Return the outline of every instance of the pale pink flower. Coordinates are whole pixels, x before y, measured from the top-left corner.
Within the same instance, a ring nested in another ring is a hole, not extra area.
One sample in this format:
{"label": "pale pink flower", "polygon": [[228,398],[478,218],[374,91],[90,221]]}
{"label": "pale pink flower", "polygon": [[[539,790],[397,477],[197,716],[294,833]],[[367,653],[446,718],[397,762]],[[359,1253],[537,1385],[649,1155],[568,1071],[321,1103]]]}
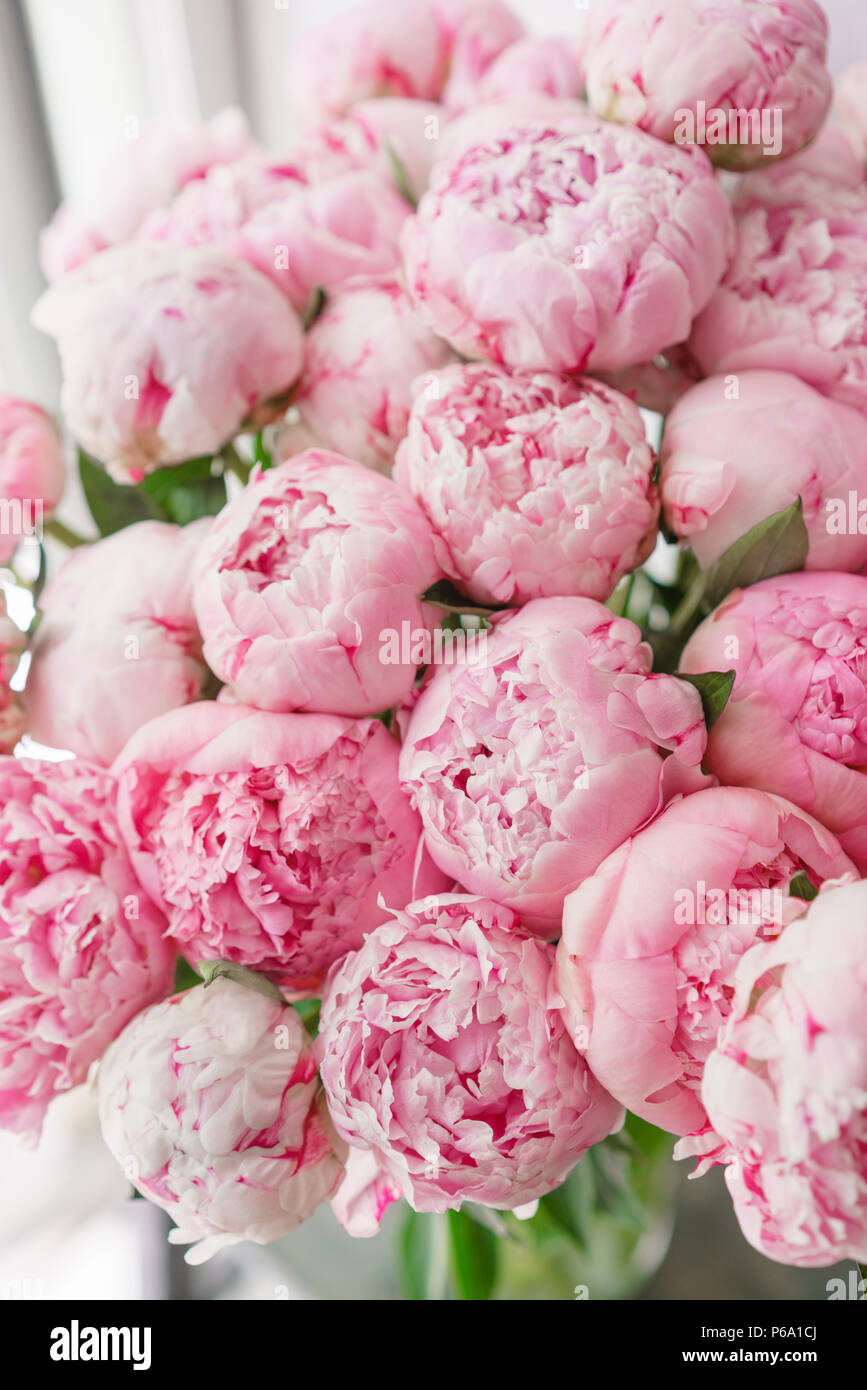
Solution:
{"label": "pale pink flower", "polygon": [[677,149],[641,132],[596,121],[575,109],[553,120],[500,113],[502,119],[485,123],[474,144],[457,141],[458,154],[436,164],[430,186],[404,231],[403,246],[407,288],[429,325],[465,356],[486,357],[513,368],[570,372],[627,368],[686,338],[695,315],[707,303],[727,265],[731,241],[730,211],[707,158],[698,148]]}
{"label": "pale pink flower", "polygon": [[141,228],[140,238],[182,247],[208,247],[244,261],[269,278],[299,312],[305,311],[315,288],[334,294],[353,285],[393,274],[399,262],[399,237],[411,210],[386,168],[355,167],[319,182],[308,183],[305,171],[291,162],[279,165],[254,158],[229,167],[216,167],[204,178],[184,189],[171,205],[152,214]]}
{"label": "pale pink flower", "polygon": [[407,181],[409,192],[417,199],[428,185],[432,165],[440,156],[440,139],[450,115],[437,102],[398,97],[382,97],[359,102],[343,118],[312,127],[301,134],[282,163],[293,169],[309,183],[320,183],[345,173],[361,169],[372,169],[388,179],[395,178],[395,157]]}
{"label": "pale pink flower", "polygon": [[563,35],[527,36],[510,45],[490,65],[481,77],[472,110],[476,104],[511,99],[517,94],[537,93],[557,98],[579,98],[584,88],[584,72],[579,53],[579,43]]}
{"label": "pale pink flower", "polygon": [[139,1193],[167,1211],[177,1225],[168,1237],[172,1244],[198,1243],[185,1256],[189,1264],[200,1264],[219,1250],[246,1240],[265,1245],[296,1229],[331,1194],[341,1176],[344,1147],[335,1134],[323,1102],[310,1043],[295,1009],[234,981],[218,978],[206,986],[197,986],[139,1014],[109,1050],[99,1069],[99,1111],[104,1140]]}
{"label": "pale pink flower", "polygon": [[139,884],[117,828],[114,779],[105,771],[77,760],[55,763],[0,757],[0,1125],[35,1138],[39,1136],[46,1109],[54,1096],[85,1081],[90,1067],[136,1012],[170,992],[173,976],[175,949],[163,939],[164,919]]}
{"label": "pale pink flower", "polygon": [[63,494],[66,470],[60,435],[51,417],[38,404],[0,391],[0,531],[0,565],[10,561],[22,536],[40,534],[41,525],[58,504]]}
{"label": "pale pink flower", "polygon": [[110,764],[134,731],[151,718],[197,699],[210,676],[201,654],[201,641],[192,608],[192,564],[211,523],[208,517],[183,528],[155,521],[140,522],[104,539],[72,551],[46,587],[39,601],[41,615],[32,648],[24,695],[30,733],[43,744],[69,750],[98,763]]}
{"label": "pale pink flower", "polygon": [[730,701],[710,732],[705,764],[725,783],[757,787],[784,796],[818,818],[835,833],[862,873],[867,872],[867,637],[867,578],[860,575],[824,572],[782,575],[732,593],[698,628],[682,653],[681,668],[689,673],[713,669],[734,669],[735,682]]}
{"label": "pale pink flower", "polygon": [[[362,948],[333,969],[327,983],[316,1047],[330,1112],[338,1133],[355,1149],[372,1150],[377,1165],[367,1164],[379,1213],[401,1193],[415,1210],[443,1212],[469,1201],[507,1210],[533,1201],[561,1184],[585,1150],[617,1128],[622,1114],[577,1055],[559,1017],[552,987],[553,948],[526,935],[510,910],[487,900],[450,895],[416,902],[370,935]],[[350,1173],[351,1193],[338,1193],[338,1210],[357,1234],[371,1234],[376,1219],[360,1200],[358,1173]]]}
{"label": "pale pink flower", "polygon": [[447,567],[461,589],[481,604],[518,604],[537,597],[575,594],[606,600],[622,575],[645,560],[655,541],[659,501],[652,479],[655,461],[638,408],[624,396],[591,378],[566,378],[547,373],[514,374],[489,363],[452,366],[419,381],[407,435],[398,451],[395,479],[412,493],[447,549]]}
{"label": "pale pink flower", "polygon": [[354,721],[331,715],[278,715],[230,703],[200,702],[153,720],[135,734],[114,766],[120,785],[119,811],[122,829],[141,880],[167,913],[169,933],[191,960],[225,959],[265,971],[300,988],[317,985],[329,965],[362,942],[364,935],[387,917],[386,906],[403,907],[415,894],[439,891],[447,882],[420,851],[421,826],[397,780],[398,744],[378,720]]}
{"label": "pale pink flower", "polygon": [[[707,150],[712,159],[726,167],[747,168],[767,163],[771,154],[787,156],[802,148],[820,128],[831,100],[831,80],[825,65],[828,30],[826,16],[816,0],[608,0],[592,10],[581,36],[589,102],[599,116],[632,124],[667,141],[688,139],[692,127],[684,123],[684,115],[706,113],[708,128]],[[779,129],[772,131],[728,125],[741,112],[772,113]],[[717,112],[722,129],[718,134],[711,123]]]}
{"label": "pale pink flower", "polygon": [[368,0],[305,33],[293,47],[289,70],[289,94],[297,120],[307,125],[343,115],[360,100],[391,96],[437,100],[443,95],[450,105],[460,105],[471,101],[481,75],[496,56],[524,33],[519,21],[501,0],[413,0],[412,5],[394,4],[392,0]]}
{"label": "pale pink flower", "polygon": [[408,650],[391,662],[383,647],[383,634],[400,633],[405,622],[411,633],[428,631],[435,615],[419,597],[441,576],[428,523],[413,499],[390,480],[338,455],[312,449],[256,477],[219,515],[197,558],[194,601],[209,667],[233,688],[239,699],[264,709],[302,709],[354,715],[379,714],[404,699],[410,692],[419,663]]}
{"label": "pale pink flower", "polygon": [[398,445],[407,432],[414,380],[420,376],[423,385],[434,382],[433,371],[454,359],[451,349],[419,320],[403,289],[395,279],[379,284],[347,291],[329,302],[307,335],[304,371],[293,399],[303,422],[323,445],[381,472],[389,472]]}
{"label": "pale pink flower", "polygon": [[867,1015],[863,1006],[867,984],[867,886],[862,882],[821,892],[802,919],[791,924],[777,942],[753,946],[738,968],[730,1016],[705,1067],[702,1095],[712,1127],[678,1144],[675,1157],[701,1156],[700,1172],[713,1163],[725,1163],[727,1183],[744,1236],[762,1254],[786,1264],[819,1268],[845,1259],[867,1261]]}
{"label": "pale pink flower", "polygon": [[[411,713],[400,762],[401,778],[422,818],[428,850],[442,870],[469,890],[513,907],[527,928],[547,937],[558,935],[563,899],[633,832],[653,817],[674,794],[703,785],[699,767],[707,738],[698,691],[672,676],[650,674],[650,654],[636,626],[589,598],[537,599],[495,624],[477,658],[461,666],[439,666]],[[659,749],[673,750],[665,759]]]}
{"label": "pale pink flower", "polygon": [[299,319],[271,283],[235,257],[208,249],[190,249],[139,241],[100,254],[46,292],[34,309],[33,322],[57,340],[63,369],[62,407],[73,436],[120,481],[137,481],[157,467],[215,453],[246,424],[278,418],[303,362],[303,333]]}
{"label": "pale pink flower", "polygon": [[[688,539],[701,565],[706,569],[751,528],[800,499],[809,540],[808,569],[858,570],[867,563],[867,520],[859,530],[858,502],[867,498],[867,419],[860,411],[825,396],[786,372],[751,370],[732,376],[715,376],[699,383],[682,396],[666,419],[660,450],[660,489],[666,522],[675,535]],[[854,496],[855,525],[850,520]]]}
{"label": "pale pink flower", "polygon": [[699,1093],[703,1068],[730,1008],[735,966],[754,941],[777,936],[805,908],[797,890],[815,891],[825,882],[856,873],[833,834],[783,799],[745,788],[717,787],[682,798],[618,848],[566,901],[557,959],[557,986],[565,1001],[565,1018],[571,1035],[597,1078],[628,1109],[664,1129],[685,1135],[706,1121]]}
{"label": "pale pink flower", "polygon": [[834,186],[825,179],[796,179],[768,185],[766,175],[758,187],[748,179],[746,191],[735,202],[736,241],[734,257],[724,278],[697,319],[690,340],[691,349],[706,374],[732,374],[757,369],[791,372],[818,390],[863,412],[867,407],[867,317],[863,311],[867,287],[867,187]]}

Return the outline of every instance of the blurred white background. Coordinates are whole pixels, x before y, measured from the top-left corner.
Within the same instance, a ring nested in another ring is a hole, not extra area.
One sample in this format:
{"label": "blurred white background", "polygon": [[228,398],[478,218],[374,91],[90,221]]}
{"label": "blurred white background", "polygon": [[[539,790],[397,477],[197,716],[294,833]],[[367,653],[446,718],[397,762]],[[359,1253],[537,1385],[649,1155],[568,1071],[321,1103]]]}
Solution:
{"label": "blurred white background", "polygon": [[[43,285],[37,262],[37,235],[62,196],[82,196],[122,137],[128,119],[208,117],[229,103],[245,108],[255,135],[276,154],[284,150],[292,136],[285,74],[288,53],[300,32],[351,6],[354,0],[0,0],[0,159],[5,194],[0,222],[0,386],[55,406],[59,380],[53,345],[29,326],[29,312]],[[56,1104],[42,1146],[34,1156],[13,1137],[0,1132],[0,1297],[97,1298],[232,1297],[236,1298],[395,1297],[386,1241],[352,1243],[342,1236],[327,1209],[273,1252],[246,1248],[220,1256],[190,1283],[178,1252],[165,1244],[166,1220],[145,1202],[126,1202],[127,1184],[102,1145],[95,1126],[92,1098],[84,1088]],[[867,53],[867,0],[824,0],[832,29],[831,64],[834,72]],[[533,32],[577,32],[588,8],[607,0],[510,0]],[[721,1296],[749,1297],[746,1269],[769,1269],[735,1237],[738,1292]],[[798,1296],[782,1282],[773,1291],[782,1297]],[[655,1296],[685,1296],[683,1289]],[[734,1226],[725,1207],[726,1230]]]}

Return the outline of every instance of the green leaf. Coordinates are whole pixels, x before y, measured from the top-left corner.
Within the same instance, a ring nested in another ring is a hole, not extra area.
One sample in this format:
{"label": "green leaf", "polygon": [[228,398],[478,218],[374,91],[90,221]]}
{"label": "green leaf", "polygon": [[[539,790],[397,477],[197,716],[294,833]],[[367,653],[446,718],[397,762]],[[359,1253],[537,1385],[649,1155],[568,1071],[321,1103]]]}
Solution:
{"label": "green leaf", "polygon": [[158,507],[136,487],[116,483],[101,466],[93,461],[80,449],[78,453],[79,472],[85,497],[96,527],[102,537],[113,534],[125,527],[143,520],[165,519]]}
{"label": "green leaf", "polygon": [[434,1244],[434,1224],[437,1218],[428,1214],[419,1214],[407,1206],[405,1217],[397,1241],[398,1264],[404,1289],[408,1298],[415,1301],[423,1301],[429,1299],[430,1275]]}
{"label": "green leaf", "polygon": [[288,1006],[287,1001],[277,986],[265,976],[245,966],[232,962],[217,960],[197,962],[196,966],[206,988],[219,978],[225,978]]}
{"label": "green leaf", "polygon": [[323,286],[318,284],[313,287],[302,317],[303,326],[305,331],[309,330],[321,315],[327,303],[327,295]]}
{"label": "green leaf", "polygon": [[183,956],[178,956],[175,967],[173,993],[180,993],[202,983],[202,978]]}
{"label": "green leaf", "polygon": [[294,1001],[293,1006],[300,1016],[305,1027],[311,1037],[315,1037],[318,1033],[321,999],[304,999]]}
{"label": "green leaf", "polygon": [[464,1300],[484,1301],[490,1300],[496,1284],[499,1252],[497,1236],[488,1228],[478,1223],[461,1211],[449,1211],[448,1216],[453,1274],[460,1298]]}
{"label": "green leaf", "polygon": [[818,894],[818,889],[804,871],[798,871],[791,879],[789,885],[789,895],[808,902],[812,901]]}
{"label": "green leaf", "polygon": [[399,194],[409,205],[414,211],[417,207],[418,200],[413,193],[405,165],[390,141],[385,141],[384,149],[395,186]]}
{"label": "green leaf", "polygon": [[803,517],[803,500],[799,496],[791,506],[767,518],[754,527],[731,546],[708,571],[704,596],[706,606],[713,610],[733,589],[749,586],[769,577],[802,569],[808,555],[809,541]]}
{"label": "green leaf", "polygon": [[582,1214],[575,1183],[568,1181],[558,1188],[547,1194],[540,1200],[540,1208],[553,1218],[559,1228],[578,1246],[582,1248],[586,1247],[586,1227]]}
{"label": "green leaf", "polygon": [[262,471],[266,471],[273,466],[273,459],[271,454],[265,445],[263,431],[260,430],[255,436],[253,446],[253,456],[255,463],[259,465]]}
{"label": "green leaf", "polygon": [[676,673],[677,678],[691,684],[700,694],[707,730],[711,728],[723,711],[729,699],[735,680],[735,670],[724,672],[712,671],[695,674]]}
{"label": "green leaf", "polygon": [[140,487],[166,519],[180,525],[185,525],[204,516],[216,515],[228,501],[224,475],[212,473],[212,458],[204,457],[156,470],[144,479]]}

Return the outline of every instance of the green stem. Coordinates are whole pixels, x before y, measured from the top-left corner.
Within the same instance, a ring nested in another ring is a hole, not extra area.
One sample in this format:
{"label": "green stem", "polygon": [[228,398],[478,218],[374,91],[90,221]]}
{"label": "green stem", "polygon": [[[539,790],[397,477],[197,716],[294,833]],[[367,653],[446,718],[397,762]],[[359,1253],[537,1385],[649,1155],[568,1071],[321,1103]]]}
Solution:
{"label": "green stem", "polygon": [[220,453],[226,470],[235,474],[245,486],[248,482],[253,465],[241,457],[232,442],[225,444]]}
{"label": "green stem", "polygon": [[74,548],[88,543],[87,538],[81,536],[55,517],[43,523],[43,531],[44,535],[50,536],[69,548]]}

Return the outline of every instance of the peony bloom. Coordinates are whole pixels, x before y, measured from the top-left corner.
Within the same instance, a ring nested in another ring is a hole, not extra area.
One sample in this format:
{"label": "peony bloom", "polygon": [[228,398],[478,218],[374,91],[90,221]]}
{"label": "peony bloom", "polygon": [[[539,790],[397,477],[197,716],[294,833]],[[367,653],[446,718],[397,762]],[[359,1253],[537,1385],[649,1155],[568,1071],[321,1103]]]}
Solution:
{"label": "peony bloom", "polygon": [[228,168],[215,168],[207,177],[185,189],[171,205],[154,213],[141,228],[141,238],[183,247],[209,247],[242,260],[269,278],[300,314],[306,307],[315,288],[334,294],[352,285],[392,274],[399,263],[399,237],[411,208],[386,171],[369,168],[353,169],[309,186],[303,170],[293,165],[250,160]]}
{"label": "peony bloom", "polygon": [[450,348],[419,321],[402,287],[395,280],[349,291],[330,301],[309,332],[306,341],[305,369],[293,398],[303,422],[325,446],[382,472],[389,472],[398,444],[406,433],[412,399],[412,384],[416,376],[431,384],[433,371],[454,359]]}
{"label": "peony bloom", "polygon": [[640,127],[663,140],[705,144],[712,160],[728,168],[754,168],[772,157],[792,155],[816,135],[831,101],[831,80],[825,64],[828,29],[826,17],[817,0],[610,0],[592,12],[582,34],[588,100],[597,115]]}
{"label": "peony bloom", "polygon": [[419,382],[407,436],[399,448],[395,480],[410,490],[448,550],[448,568],[461,589],[482,604],[520,604],[535,597],[579,595],[606,600],[622,575],[639,565],[654,547],[659,503],[652,479],[655,461],[638,408],[618,392],[590,378],[564,378],[545,373],[517,375],[489,363],[453,365]]}
{"label": "peony bloom", "polygon": [[393,181],[395,156],[407,180],[409,192],[417,199],[428,185],[432,165],[440,154],[440,137],[449,118],[444,108],[435,102],[395,97],[386,97],[359,102],[344,118],[307,129],[293,144],[288,158],[285,162],[310,184],[321,183],[336,176],[361,169],[371,169]]}
{"label": "peony bloom", "polygon": [[50,416],[34,403],[0,391],[0,565],[5,565],[12,557],[21,538],[27,535],[39,535],[42,521],[58,504],[63,494],[65,478],[65,463],[59,433]]}
{"label": "peony bloom", "polygon": [[727,264],[731,234],[729,209],[706,156],[699,149],[675,149],[637,131],[600,123],[577,108],[554,119],[508,116],[506,107],[499,122],[485,122],[474,144],[457,141],[458,155],[436,164],[430,185],[403,234],[406,285],[427,322],[465,356],[489,358],[512,368],[569,372],[627,368],[686,338],[694,315],[707,303]]}
{"label": "peony bloom", "polygon": [[157,467],[216,452],[251,418],[260,424],[281,414],[273,399],[284,399],[301,368],[304,336],[298,318],[269,282],[233,257],[205,249],[192,250],[137,242],[103,253],[45,293],[34,310],[33,322],[57,340],[64,374],[62,403],[71,431],[87,451],[102,461],[118,480],[135,482]]}
{"label": "peony bloom", "polygon": [[155,122],[140,129],[133,117],[125,140],[115,149],[84,198],[62,204],[40,238],[40,262],[47,280],[52,283],[99,251],[133,238],[150,211],[168,201],[177,191],[201,178],[215,165],[229,165],[252,154],[255,148],[242,111],[228,107],[209,121],[179,125],[175,122]]}
{"label": "peony bloom", "polygon": [[761,369],[790,372],[830,397],[863,411],[867,410],[867,319],[862,308],[867,291],[867,188],[835,187],[826,180],[784,179],[769,188],[766,175],[758,186],[748,179],[744,195],[735,202],[736,248],[730,268],[696,322],[689,343],[705,373],[726,374]]}
{"label": "peony bloom", "polygon": [[867,872],[867,643],[867,578],[850,573],[804,573],[782,575],[734,592],[701,624],[685,648],[680,664],[685,672],[733,668],[736,674],[732,697],[709,735],[706,764],[724,783],[757,787],[785,796],[833,830],[862,873]]}
{"label": "peony bloom", "polygon": [[[733,377],[716,376],[698,384],[681,397],[666,420],[660,452],[660,488],[666,523],[679,537],[688,539],[702,567],[708,568],[749,529],[801,498],[809,540],[808,569],[858,570],[867,563],[867,521],[860,532],[857,523],[859,498],[867,502],[867,420],[861,412],[824,396],[785,372],[746,371]],[[851,524],[850,512],[856,506],[856,525]]]}
{"label": "peony bloom", "polygon": [[10,683],[18,667],[22,653],[26,645],[26,636],[7,616],[5,594],[0,589],[0,754],[10,754],[24,732],[25,721],[18,694],[10,688]]}
{"label": "peony bloom", "polygon": [[[524,927],[546,937],[558,935],[563,900],[604,858],[676,794],[703,785],[699,767],[707,738],[698,691],[672,676],[649,674],[650,654],[636,626],[589,598],[536,599],[496,624],[473,664],[438,669],[412,711],[401,754],[400,776],[422,818],[428,850],[439,867],[468,890],[507,904],[520,914]],[[659,749],[674,750],[665,759]]]}
{"label": "peony bloom", "polygon": [[729,1018],[706,1065],[701,1094],[713,1128],[679,1143],[675,1157],[702,1156],[701,1171],[714,1162],[726,1163],[726,1180],[745,1239],[763,1254],[785,1264],[819,1268],[846,1259],[867,1261],[867,1015],[863,1006],[867,987],[867,938],[864,930],[867,888],[863,882],[820,893],[802,920],[792,923],[778,941],[754,946],[744,957],[736,974],[736,989]]}
{"label": "peony bloom", "polygon": [[265,709],[305,709],[352,715],[380,714],[409,695],[421,657],[414,659],[409,649],[390,662],[383,647],[384,637],[408,623],[410,633],[424,635],[430,627],[432,612],[419,597],[440,575],[428,523],[414,501],[388,479],[336,454],[310,450],[260,475],[222,510],[198,556],[193,598],[209,666],[243,701]]}
{"label": "peony bloom", "polygon": [[394,4],[392,0],[368,0],[307,32],[294,46],[289,71],[289,91],[296,119],[307,126],[343,115],[362,100],[392,96],[436,100],[444,94],[449,104],[460,105],[472,101],[479,79],[494,58],[523,34],[522,25],[501,0],[414,0],[412,5]]}
{"label": "peony bloom", "polygon": [[183,528],[155,521],[140,522],[106,538],[71,552],[40,598],[41,616],[33,646],[24,700],[31,734],[41,743],[68,750],[98,763],[110,764],[134,731],[151,718],[198,698],[209,677],[192,608],[191,564],[212,523],[208,517]]}
{"label": "peony bloom", "polygon": [[[517,94],[536,93],[562,99],[578,98],[584,89],[584,73],[577,43],[567,37],[547,35],[527,37],[512,44],[493,61],[483,74],[479,83],[475,101],[481,103],[510,100]],[[475,113],[475,103],[470,109]]]}
{"label": "peony bloom", "polygon": [[222,1248],[248,1239],[262,1245],[281,1238],[305,1220],[332,1192],[341,1176],[344,1147],[334,1133],[323,1102],[309,1040],[296,1010],[231,980],[218,978],[206,986],[196,986],[140,1013],[109,1050],[99,1070],[99,1114],[104,1140],[140,1193],[167,1211],[177,1225],[168,1238],[174,1244],[198,1242],[186,1255],[187,1263],[200,1264]]}
{"label": "peony bloom", "polygon": [[47,1108],[54,1096],[85,1081],[90,1066],[138,1010],[170,993],[175,952],[163,938],[164,920],[138,883],[117,828],[114,781],[105,771],[78,761],[47,763],[0,758],[0,1126],[37,1138]]}
{"label": "peony bloom", "polygon": [[316,983],[333,962],[362,943],[364,935],[386,918],[386,906],[402,907],[417,893],[439,891],[448,883],[419,852],[420,826],[397,782],[398,744],[377,720],[353,721],[330,715],[271,714],[231,703],[202,702],[167,714],[138,730],[116,763],[121,824],[140,878],[168,915],[169,931],[189,959],[224,959],[260,969],[300,988]]}
{"label": "peony bloom", "polygon": [[[329,1109],[338,1133],[354,1148],[372,1150],[377,1164],[379,1209],[402,1194],[416,1211],[444,1212],[468,1201],[509,1210],[535,1200],[561,1184],[585,1150],[617,1128],[622,1113],[575,1052],[556,1009],[552,987],[553,948],[526,935],[510,910],[487,900],[448,895],[416,902],[370,935],[364,945],[330,972],[323,1003],[317,1049]],[[356,1219],[354,1233],[371,1234],[370,1223]],[[346,1210],[345,1194],[339,1193],[338,1209]]]}
{"label": "peony bloom", "polygon": [[814,893],[823,883],[855,872],[834,836],[790,803],[755,790],[719,786],[682,798],[616,850],[566,901],[557,959],[557,986],[565,1001],[566,1026],[596,1077],[628,1109],[660,1127],[685,1135],[706,1121],[699,1093],[703,1068],[730,1009],[735,967],[753,942],[776,935],[805,908],[798,887],[808,880]]}

